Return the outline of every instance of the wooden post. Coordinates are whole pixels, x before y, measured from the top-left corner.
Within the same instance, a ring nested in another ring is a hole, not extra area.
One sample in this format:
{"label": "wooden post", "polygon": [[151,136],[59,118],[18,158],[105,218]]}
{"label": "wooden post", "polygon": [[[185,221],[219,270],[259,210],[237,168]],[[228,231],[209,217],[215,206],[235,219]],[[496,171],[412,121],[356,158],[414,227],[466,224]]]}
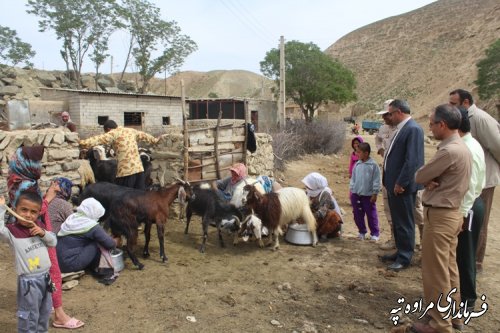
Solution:
{"label": "wooden post", "polygon": [[184,82],[181,78],[181,105],[183,124],[183,148],[184,180],[188,182],[189,151],[188,153],[189,143],[189,135],[187,123],[187,119],[185,103],[185,91]]}
{"label": "wooden post", "polygon": [[248,114],[248,100],[245,99],[244,102],[244,130],[245,140],[243,144],[243,161],[244,163],[247,167],[248,169],[247,160],[247,147],[246,147],[248,139]]}
{"label": "wooden post", "polygon": [[214,147],[215,153],[216,173],[217,179],[221,179],[220,173],[219,156],[218,139],[219,141],[219,131],[222,114],[222,109],[220,109],[215,130]]}

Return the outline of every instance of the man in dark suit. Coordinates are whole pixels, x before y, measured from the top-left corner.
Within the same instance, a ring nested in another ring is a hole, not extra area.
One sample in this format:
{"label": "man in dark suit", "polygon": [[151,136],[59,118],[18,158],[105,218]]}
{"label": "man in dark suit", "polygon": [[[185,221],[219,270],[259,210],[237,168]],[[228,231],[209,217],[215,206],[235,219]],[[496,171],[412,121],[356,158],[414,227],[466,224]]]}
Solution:
{"label": "man in dark suit", "polygon": [[415,242],[414,208],[417,191],[423,188],[415,183],[415,173],[424,163],[424,133],[422,129],[410,116],[410,108],[406,101],[396,99],[390,103],[389,108],[390,121],[397,129],[385,156],[384,164],[383,183],[387,190],[389,206],[393,223],[396,248],[396,252],[382,257],[382,261],[393,262],[386,268],[390,270],[399,271],[409,266],[414,252]]}

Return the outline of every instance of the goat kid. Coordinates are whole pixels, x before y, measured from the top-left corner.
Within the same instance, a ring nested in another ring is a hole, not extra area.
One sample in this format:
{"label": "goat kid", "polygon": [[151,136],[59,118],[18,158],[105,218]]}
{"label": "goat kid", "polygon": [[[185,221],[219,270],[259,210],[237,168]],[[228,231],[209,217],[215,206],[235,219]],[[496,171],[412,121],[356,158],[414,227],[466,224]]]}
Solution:
{"label": "goat kid", "polygon": [[253,234],[256,239],[257,239],[259,247],[262,248],[265,246],[262,240],[262,230],[263,226],[262,224],[262,220],[253,214],[249,214],[242,222],[238,232],[236,234],[233,241],[233,245],[237,245],[241,236],[246,242],[246,238]]}
{"label": "goat kid", "polygon": [[304,191],[300,189],[292,187],[287,187],[283,188],[276,193],[272,192],[263,195],[256,190],[254,186],[250,185],[246,185],[243,190],[248,191],[246,200],[246,204],[262,221],[263,225],[267,227],[271,233],[268,245],[272,243],[274,237],[274,243],[273,250],[279,249],[279,237],[282,233],[282,228],[299,218],[303,219],[312,235],[313,239],[312,247],[317,246],[318,238],[316,232],[316,221],[310,207],[308,198]]}
{"label": "goat kid", "polygon": [[206,247],[206,241],[208,237],[208,228],[211,221],[215,222],[217,228],[220,245],[221,247],[225,247],[221,231],[221,223],[222,219],[229,219],[236,218],[237,227],[239,228],[239,223],[242,219],[241,212],[234,205],[221,202],[214,190],[204,187],[204,185],[198,186],[192,188],[192,194],[191,198],[188,202],[186,210],[186,217],[187,219],[184,233],[188,234],[189,225],[193,213],[202,217],[203,239],[199,251],[204,254]]}

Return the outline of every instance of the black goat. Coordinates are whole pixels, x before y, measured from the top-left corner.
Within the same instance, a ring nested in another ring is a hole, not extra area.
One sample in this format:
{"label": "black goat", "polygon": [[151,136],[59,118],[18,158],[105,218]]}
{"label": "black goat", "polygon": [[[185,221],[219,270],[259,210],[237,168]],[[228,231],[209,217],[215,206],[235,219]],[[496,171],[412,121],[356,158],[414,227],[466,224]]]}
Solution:
{"label": "black goat", "polygon": [[[87,150],[86,156],[94,173],[96,182],[105,182],[114,183],[116,178],[117,170],[117,159],[107,159],[107,154],[102,146],[97,146]],[[149,151],[141,148],[140,151],[140,156],[144,171],[145,188],[152,186],[153,182],[151,177],[152,167],[151,159]]]}
{"label": "black goat", "polygon": [[186,210],[186,216],[187,220],[185,230],[185,234],[187,234],[191,218],[193,213],[202,217],[203,239],[200,249],[201,254],[205,252],[205,246],[208,235],[208,227],[211,221],[215,222],[218,231],[218,235],[221,247],[225,247],[221,231],[221,223],[222,219],[230,219],[234,217],[238,217],[238,229],[239,227],[239,223],[242,219],[242,215],[238,208],[231,204],[223,203],[219,198],[213,189],[206,189],[199,186],[192,187],[192,194],[188,202]]}
{"label": "black goat", "polygon": [[[112,201],[118,198],[128,191],[134,190],[131,188],[117,185],[112,183],[106,182],[100,182],[96,183],[87,185],[81,193],[79,197],[73,202],[74,205],[79,206],[83,200],[92,197],[101,203],[101,204],[105,209],[105,215],[99,220],[107,222],[106,221],[109,215],[109,211]],[[106,222],[105,226],[108,227]]]}

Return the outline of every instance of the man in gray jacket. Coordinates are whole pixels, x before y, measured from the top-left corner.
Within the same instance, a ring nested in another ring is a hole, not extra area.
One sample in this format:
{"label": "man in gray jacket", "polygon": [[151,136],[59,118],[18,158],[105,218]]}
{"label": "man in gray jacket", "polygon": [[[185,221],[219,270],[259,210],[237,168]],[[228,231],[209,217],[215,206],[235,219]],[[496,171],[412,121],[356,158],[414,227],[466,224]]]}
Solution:
{"label": "man in gray jacket", "polygon": [[483,262],[485,254],[488,224],[494,193],[495,187],[500,184],[500,124],[490,115],[486,112],[478,108],[474,103],[472,95],[467,91],[462,89],[458,89],[450,92],[449,103],[456,106],[462,106],[467,109],[471,127],[471,134],[481,145],[485,153],[486,171],[486,183],[480,197],[484,200],[485,206],[485,211],[482,229],[479,238],[476,261],[477,271],[481,273],[483,266]]}

